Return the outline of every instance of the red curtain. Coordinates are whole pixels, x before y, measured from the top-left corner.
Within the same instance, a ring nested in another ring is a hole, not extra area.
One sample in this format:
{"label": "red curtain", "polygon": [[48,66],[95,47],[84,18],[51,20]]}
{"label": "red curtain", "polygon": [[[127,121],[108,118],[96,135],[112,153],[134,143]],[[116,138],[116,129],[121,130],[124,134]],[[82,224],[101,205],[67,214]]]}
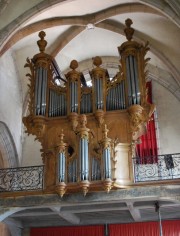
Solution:
{"label": "red curtain", "polygon": [[[147,130],[146,134],[142,135],[140,138],[140,144],[137,144],[136,149],[136,155],[141,158],[141,162],[142,164],[151,163],[156,163],[157,161],[157,146],[156,131],[154,119],[154,114],[152,114],[151,118],[147,125]],[[147,95],[147,101],[152,104],[152,86],[151,81],[146,83]]]}
{"label": "red curtain", "polygon": [[[143,222],[139,223],[125,224],[109,225],[109,236],[158,236],[160,235],[159,226],[159,222]],[[177,220],[173,221],[162,221],[162,224],[163,236],[180,236],[180,220]]]}
{"label": "red curtain", "polygon": [[104,226],[100,225],[102,226],[88,226],[62,227],[57,227],[39,228],[31,228],[30,232],[30,236],[104,236]]}
{"label": "red curtain", "polygon": [[[104,226],[100,225],[102,226],[89,226],[67,227],[58,227],[38,228],[32,228],[30,231],[30,236],[104,236]],[[159,222],[138,222],[140,223],[120,224],[115,224],[109,225],[109,236],[159,236],[160,234]],[[174,220],[170,221],[162,221],[162,224],[163,236],[180,236],[180,220]]]}

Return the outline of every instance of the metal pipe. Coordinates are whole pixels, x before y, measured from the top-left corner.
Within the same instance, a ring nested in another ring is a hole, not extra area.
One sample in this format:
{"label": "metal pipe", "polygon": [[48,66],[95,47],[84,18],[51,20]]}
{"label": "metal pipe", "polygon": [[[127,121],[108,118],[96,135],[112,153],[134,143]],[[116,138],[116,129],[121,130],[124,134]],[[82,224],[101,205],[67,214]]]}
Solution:
{"label": "metal pipe", "polygon": [[138,71],[137,60],[134,56],[134,66],[135,80],[136,89],[137,97],[137,102],[139,105],[141,101],[140,100],[140,93],[139,84],[138,77],[139,79],[138,75]]}
{"label": "metal pipe", "polygon": [[125,110],[126,108],[126,100],[125,96],[126,98],[125,86],[125,82],[123,80],[123,88],[122,86],[123,92],[123,97],[124,101],[123,99],[123,106]]}
{"label": "metal pipe", "polygon": [[42,78],[41,91],[40,97],[41,101],[40,104],[40,114],[43,115],[43,104],[44,100],[43,102],[43,97],[44,83],[44,68],[42,68]]}
{"label": "metal pipe", "polygon": [[65,106],[64,99],[64,94],[61,94],[61,110],[60,115],[63,116],[65,115],[64,106]]}
{"label": "metal pipe", "polygon": [[38,86],[39,82],[39,67],[36,71],[36,75],[35,86],[35,111],[34,111],[36,116],[37,114],[38,116],[38,107],[37,109],[38,101],[38,88],[39,84]]}
{"label": "metal pipe", "polygon": [[71,81],[70,86],[70,112],[73,112],[73,84]]}
{"label": "metal pipe", "polygon": [[56,111],[57,109],[57,116],[59,116],[59,95],[56,91],[57,97],[57,106]]}
{"label": "metal pipe", "polygon": [[53,94],[52,92],[52,115],[54,118],[55,114],[55,92],[56,91],[52,90]]}
{"label": "metal pipe", "polygon": [[38,92],[37,96],[38,94],[37,105],[37,111],[38,109],[37,114],[38,115],[42,114],[41,113],[41,108],[40,103],[41,105],[41,93],[42,79],[42,69],[40,66],[39,70],[38,85]]}
{"label": "metal pipe", "polygon": [[86,168],[87,164],[86,151],[87,147],[86,143],[86,139],[84,139],[84,177],[86,181]]}
{"label": "metal pipe", "polygon": [[109,90],[109,103],[108,110],[111,110],[111,87]]}
{"label": "metal pipe", "polygon": [[49,109],[48,116],[51,117],[51,90],[49,90]]}
{"label": "metal pipe", "polygon": [[86,178],[88,181],[89,173],[89,161],[88,148],[88,141],[86,138],[85,143],[86,147],[86,151],[85,155],[87,156],[85,156],[86,160]]}
{"label": "metal pipe", "polygon": [[136,93],[135,82],[134,71],[134,67],[133,63],[134,65],[133,60],[134,56],[129,55],[131,56],[129,56],[130,66],[130,71],[131,77],[132,91],[133,103],[136,104],[137,104]]}
{"label": "metal pipe", "polygon": [[52,98],[53,100],[53,92],[54,91],[50,90],[50,116],[52,117],[53,103]]}
{"label": "metal pipe", "polygon": [[127,57],[126,60],[126,73],[127,79],[128,93],[128,105],[131,106],[132,104],[132,92],[130,91],[132,91],[131,87],[130,74],[129,61],[129,57]]}
{"label": "metal pipe", "polygon": [[106,170],[107,166],[106,153],[106,148],[105,150],[104,148],[103,153],[104,167],[104,177],[106,180]]}
{"label": "metal pipe", "polygon": [[109,178],[111,178],[111,151],[112,150],[108,149],[108,160],[109,164],[108,165],[109,169],[108,174],[109,172]]}
{"label": "metal pipe", "polygon": [[85,174],[84,161],[85,163],[84,152],[84,138],[82,138],[82,170],[83,180],[85,179],[84,172]]}
{"label": "metal pipe", "polygon": [[75,168],[74,173],[74,182],[78,181],[77,180],[77,175],[76,177],[77,173],[77,160],[75,158],[74,163]]}
{"label": "metal pipe", "polygon": [[72,100],[73,104],[73,112],[76,112],[76,100],[75,87],[75,82],[73,82],[73,102]]}
{"label": "metal pipe", "polygon": [[41,103],[42,107],[42,115],[44,116],[46,113],[46,98],[47,84],[47,70],[45,69],[43,69],[43,73],[42,86],[42,105]]}
{"label": "metal pipe", "polygon": [[67,113],[67,96],[65,95],[63,95],[64,103],[63,102],[64,106],[64,115],[68,114]]}
{"label": "metal pipe", "polygon": [[66,171],[65,166],[66,168],[65,163],[65,154],[63,152],[63,182],[65,182],[65,169]]}
{"label": "metal pipe", "polygon": [[160,236],[163,236],[162,225],[161,216],[159,202],[155,202],[155,210],[158,214],[159,222]]}
{"label": "metal pipe", "polygon": [[59,103],[58,107],[59,105],[58,109],[59,107],[59,113],[58,111],[59,116],[62,116],[62,94],[59,94]]}
{"label": "metal pipe", "polygon": [[89,106],[88,101],[88,94],[85,95],[86,99],[85,102],[86,100],[86,109],[85,113],[88,113],[88,104]]}
{"label": "metal pipe", "polygon": [[54,115],[56,118],[57,112],[57,94],[54,90]]}
{"label": "metal pipe", "polygon": [[103,88],[102,79],[99,79],[99,89],[100,103],[100,109],[103,109],[103,93],[102,92]]}
{"label": "metal pipe", "polygon": [[119,104],[118,102],[119,109],[124,109],[122,108],[123,106],[122,107],[123,102],[122,91],[122,86],[121,82],[118,86],[118,90],[119,98],[118,97],[119,101]]}

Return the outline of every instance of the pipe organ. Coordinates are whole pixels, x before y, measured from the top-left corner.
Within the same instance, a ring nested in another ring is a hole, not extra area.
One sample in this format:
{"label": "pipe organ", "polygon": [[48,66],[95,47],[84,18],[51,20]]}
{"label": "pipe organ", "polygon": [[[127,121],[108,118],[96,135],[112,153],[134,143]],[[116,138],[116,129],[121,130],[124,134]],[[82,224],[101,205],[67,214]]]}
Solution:
{"label": "pipe organ", "polygon": [[145,67],[148,60],[144,58],[149,48],[131,39],[135,30],[131,27],[132,21],[127,18],[125,32],[127,40],[118,49],[120,56],[119,72],[112,78],[109,77],[106,69],[102,67],[102,60],[98,56],[93,59],[94,68],[89,72],[92,82],[92,86],[87,86],[86,81],[82,81],[82,74],[78,69],[78,62],[74,59],[70,64],[70,71],[65,75],[65,79],[61,77],[60,71],[54,58],[44,52],[47,44],[45,38],[45,32],[41,31],[39,34],[40,39],[37,43],[39,47],[40,52],[31,59],[27,59],[26,67],[30,69],[28,76],[30,81],[29,88],[30,99],[29,104],[29,115],[23,118],[24,125],[26,126],[28,134],[34,134],[42,145],[42,151],[43,162],[45,166],[44,181],[44,192],[57,192],[61,197],[66,193],[72,193],[78,191],[82,191],[85,196],[88,191],[96,191],[104,189],[108,192],[112,189],[120,188],[133,185],[133,173],[132,168],[133,144],[145,131],[145,127],[154,109],[153,105],[149,104],[146,100],[145,82],[146,78]]}

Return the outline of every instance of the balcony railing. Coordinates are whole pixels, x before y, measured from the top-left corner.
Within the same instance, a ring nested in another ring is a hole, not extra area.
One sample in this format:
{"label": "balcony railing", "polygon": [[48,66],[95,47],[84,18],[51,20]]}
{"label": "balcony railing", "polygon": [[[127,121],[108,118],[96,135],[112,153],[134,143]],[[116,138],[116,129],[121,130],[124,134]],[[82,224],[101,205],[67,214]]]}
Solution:
{"label": "balcony railing", "polygon": [[164,155],[161,155],[148,157],[140,158],[139,157],[133,158],[134,170],[134,181],[137,182],[159,181],[164,180],[171,180],[180,178],[180,154],[168,154]]}
{"label": "balcony railing", "polygon": [[44,166],[32,166],[28,167],[10,168],[3,169],[0,169],[0,192],[22,191],[38,190],[43,189],[43,178]]}
{"label": "balcony railing", "polygon": [[[180,179],[180,154],[168,154],[164,155],[154,156],[143,158],[138,158],[140,157],[133,158],[134,174],[134,180],[137,184],[137,182],[164,181],[169,180]],[[44,166],[29,166],[31,167],[8,168],[4,169],[0,169],[0,192],[24,191],[42,190],[43,188],[44,170]]]}

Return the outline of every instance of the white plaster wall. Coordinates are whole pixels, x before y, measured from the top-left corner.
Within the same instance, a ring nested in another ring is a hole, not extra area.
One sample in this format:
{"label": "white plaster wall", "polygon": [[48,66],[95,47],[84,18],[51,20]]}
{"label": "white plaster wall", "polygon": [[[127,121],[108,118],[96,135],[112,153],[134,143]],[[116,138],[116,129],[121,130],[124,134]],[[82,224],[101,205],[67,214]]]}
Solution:
{"label": "white plaster wall", "polygon": [[15,65],[15,60],[13,59],[13,55],[10,49],[9,51],[0,58],[0,120],[4,122],[8,127],[13,137],[17,151],[19,160],[19,162],[21,158],[22,146],[21,138],[22,124],[22,94],[20,81],[17,72]]}
{"label": "white plaster wall", "polygon": [[161,85],[159,84],[155,81],[153,81],[153,102],[155,103],[157,110],[159,133],[160,147],[159,154],[178,153],[180,153],[180,103],[176,97],[174,95]]}
{"label": "white plaster wall", "polygon": [[42,165],[42,159],[40,151],[41,148],[42,150],[42,147],[39,141],[35,140],[36,137],[33,135],[29,135],[28,137],[27,133],[24,138],[22,153],[22,159],[21,166],[31,166]]}

